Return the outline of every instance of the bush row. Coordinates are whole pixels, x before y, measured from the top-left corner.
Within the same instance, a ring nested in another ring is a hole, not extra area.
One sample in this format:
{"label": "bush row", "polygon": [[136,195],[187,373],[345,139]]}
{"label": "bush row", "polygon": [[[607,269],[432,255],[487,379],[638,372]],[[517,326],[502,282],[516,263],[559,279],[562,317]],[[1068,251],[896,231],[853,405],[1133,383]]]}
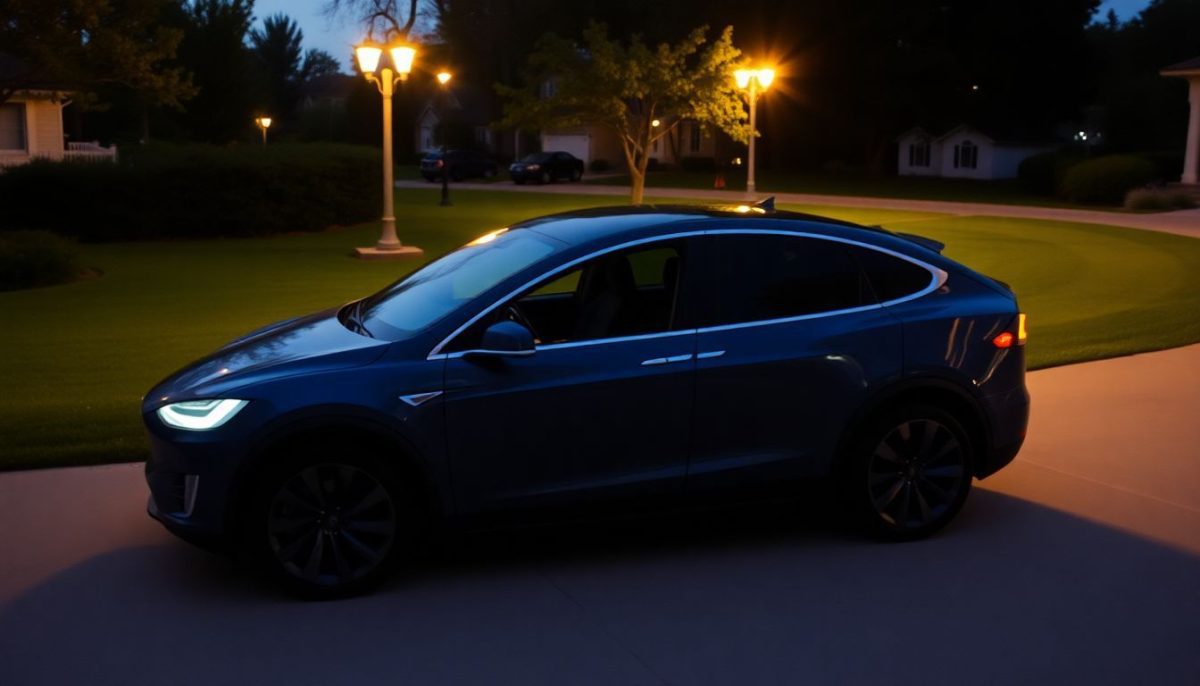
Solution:
{"label": "bush row", "polygon": [[382,203],[378,151],[366,147],[325,144],[281,144],[265,146],[218,147],[197,145],[179,146],[157,145],[123,151],[119,164],[38,161],[0,174],[0,197],[6,198],[0,214],[0,227],[47,229],[88,242],[156,238],[252,236],[294,231],[314,231],[333,225],[364,221],[376,216]]}
{"label": "bush row", "polygon": [[1073,202],[1107,204],[1120,204],[1129,192],[1152,183],[1165,181],[1177,175],[1181,160],[1174,154],[1113,155],[1088,158],[1073,149],[1044,153],[1027,158],[1019,165],[1018,176],[1023,186],[1030,192],[1042,195],[1055,195]]}
{"label": "bush row", "polygon": [[0,231],[0,291],[53,285],[70,281],[78,277],[82,272],[76,248],[71,242],[51,232],[20,230],[16,231]]}

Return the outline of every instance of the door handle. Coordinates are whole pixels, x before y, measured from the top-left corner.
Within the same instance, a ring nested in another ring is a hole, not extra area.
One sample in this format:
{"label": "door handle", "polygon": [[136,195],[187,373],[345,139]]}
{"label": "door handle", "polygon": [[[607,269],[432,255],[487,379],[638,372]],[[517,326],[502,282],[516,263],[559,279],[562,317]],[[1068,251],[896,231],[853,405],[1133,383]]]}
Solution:
{"label": "door handle", "polygon": [[717,358],[722,356],[727,352],[724,350],[718,350],[716,351],[712,351],[700,353],[696,355],[697,360]]}
{"label": "door handle", "polygon": [[648,359],[641,362],[641,366],[652,366],[668,364],[687,361],[692,359],[693,355],[689,353],[687,354],[677,355],[673,356]]}

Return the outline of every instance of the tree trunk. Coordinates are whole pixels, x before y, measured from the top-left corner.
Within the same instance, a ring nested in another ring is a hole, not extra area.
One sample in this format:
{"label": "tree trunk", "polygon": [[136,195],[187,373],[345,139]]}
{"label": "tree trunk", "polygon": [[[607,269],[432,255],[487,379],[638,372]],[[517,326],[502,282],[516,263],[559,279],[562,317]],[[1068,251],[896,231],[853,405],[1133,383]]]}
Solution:
{"label": "tree trunk", "polygon": [[635,168],[631,168],[631,184],[630,189],[631,193],[630,200],[631,204],[636,205],[642,204],[644,194],[645,176],[644,172]]}

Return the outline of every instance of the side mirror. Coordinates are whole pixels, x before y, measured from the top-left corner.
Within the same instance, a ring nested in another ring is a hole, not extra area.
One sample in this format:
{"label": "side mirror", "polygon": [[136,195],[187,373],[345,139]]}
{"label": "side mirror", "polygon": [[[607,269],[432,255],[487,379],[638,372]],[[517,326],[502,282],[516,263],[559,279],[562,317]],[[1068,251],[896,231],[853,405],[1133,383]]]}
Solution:
{"label": "side mirror", "polygon": [[465,351],[464,356],[473,357],[516,357],[533,355],[536,350],[533,334],[529,329],[516,321],[505,320],[493,324],[484,331],[479,349]]}

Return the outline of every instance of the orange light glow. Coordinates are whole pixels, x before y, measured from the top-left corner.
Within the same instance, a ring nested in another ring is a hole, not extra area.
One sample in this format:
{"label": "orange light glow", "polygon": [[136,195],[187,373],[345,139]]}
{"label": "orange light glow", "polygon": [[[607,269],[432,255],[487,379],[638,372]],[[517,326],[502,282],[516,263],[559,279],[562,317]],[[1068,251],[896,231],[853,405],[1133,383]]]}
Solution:
{"label": "orange light glow", "polygon": [[1017,338],[1018,344],[1025,344],[1027,338],[1026,325],[1026,313],[1020,313],[1018,320],[1018,329]]}
{"label": "orange light glow", "polygon": [[506,227],[483,235],[473,240],[466,245],[471,246],[476,246],[492,242],[500,235],[508,230]]}
{"label": "orange light glow", "polygon": [[1004,349],[1009,348],[1014,344],[1014,335],[1010,332],[1005,331],[1001,333],[994,338],[992,342],[998,348]]}

